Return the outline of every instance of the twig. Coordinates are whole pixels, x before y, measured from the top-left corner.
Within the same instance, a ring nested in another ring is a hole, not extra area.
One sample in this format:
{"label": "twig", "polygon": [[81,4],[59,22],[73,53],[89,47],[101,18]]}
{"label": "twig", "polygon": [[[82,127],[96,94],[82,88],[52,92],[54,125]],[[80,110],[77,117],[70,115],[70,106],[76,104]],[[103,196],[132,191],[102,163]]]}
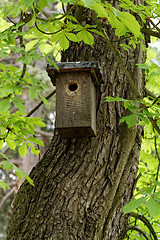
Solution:
{"label": "twig", "polygon": [[157,97],[156,98],[153,102],[152,105],[153,105],[159,100],[160,96],[160,95]]}
{"label": "twig", "polygon": [[139,228],[135,226],[129,226],[127,229],[128,232],[130,230],[137,231],[142,234],[145,238],[145,239],[150,240],[149,238],[144,231],[143,231]]}
{"label": "twig", "polygon": [[157,97],[157,96],[147,89],[145,89],[146,91],[147,96],[152,97],[154,99],[158,98]]}
{"label": "twig", "polygon": [[[154,138],[155,142],[154,140],[155,146],[155,150],[158,161],[158,165],[156,175],[156,181],[158,181],[158,179],[160,168],[160,158],[157,147],[157,137],[155,136]],[[155,185],[154,192],[156,191],[156,187]]]}
{"label": "twig", "polygon": [[[42,102],[38,102],[40,103],[36,105],[26,116],[26,117],[30,117],[43,103],[43,101],[40,101]],[[56,90],[53,91],[45,98],[48,99],[56,93]]]}
{"label": "twig", "polygon": [[160,29],[156,26],[158,25],[154,24],[154,23],[150,18],[149,21],[158,32],[160,32]]}
{"label": "twig", "polygon": [[[21,77],[20,75],[20,79],[23,79],[25,75],[27,66],[25,63],[23,63],[23,67]],[[23,36],[20,36],[19,38],[20,42],[20,46],[25,50],[25,46],[23,40]],[[22,32],[23,26],[21,26],[17,29],[21,32]],[[23,18],[23,14],[21,13],[20,21],[21,20],[22,22]],[[22,57],[25,56],[22,52]]]}
{"label": "twig", "polygon": [[130,215],[142,221],[147,227],[153,236],[154,240],[158,240],[158,238],[154,230],[154,229],[151,224],[148,220],[148,219],[143,216],[133,212],[131,212]]}
{"label": "twig", "polygon": [[15,191],[17,187],[13,187],[4,197],[0,203],[0,212],[4,204],[9,197],[11,197],[11,196]]}
{"label": "twig", "polygon": [[39,129],[35,129],[35,133],[36,133],[40,134],[44,136],[51,137],[53,136],[53,133],[43,131]]}
{"label": "twig", "polygon": [[39,31],[44,34],[48,35],[52,35],[57,33],[63,30],[62,28],[59,30],[55,32],[49,33],[51,32],[45,32],[39,28],[36,22],[35,21],[35,26],[37,29]]}
{"label": "twig", "polygon": [[152,29],[145,28],[141,28],[141,32],[146,34],[150,36],[154,36],[155,37],[160,38],[160,32],[156,32],[151,30]]}
{"label": "twig", "polygon": [[65,6],[64,8],[64,3],[62,3],[62,8],[64,13],[66,13]]}
{"label": "twig", "polygon": [[8,16],[7,15],[7,19],[12,23],[15,25],[16,25],[16,23],[12,21],[12,19]]}
{"label": "twig", "polygon": [[2,33],[2,34],[8,31],[15,31],[18,29],[13,27],[17,27],[15,26],[21,23],[23,23],[23,25],[21,26],[23,26],[29,22],[30,22],[31,18],[32,20],[33,14],[28,14],[27,17],[26,17],[23,19],[22,19],[17,23],[13,26],[11,26],[0,33]]}
{"label": "twig", "polygon": [[[153,118],[149,117],[148,118],[151,123],[153,127],[158,133],[160,136],[160,129],[157,124],[155,120]],[[144,104],[143,107],[146,111],[147,109],[147,108]]]}

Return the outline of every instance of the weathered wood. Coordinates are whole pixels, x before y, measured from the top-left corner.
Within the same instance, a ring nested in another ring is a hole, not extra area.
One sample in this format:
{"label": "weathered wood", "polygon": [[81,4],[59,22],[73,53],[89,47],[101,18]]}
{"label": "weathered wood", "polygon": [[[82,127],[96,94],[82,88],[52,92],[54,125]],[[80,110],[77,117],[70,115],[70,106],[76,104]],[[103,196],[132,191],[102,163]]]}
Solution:
{"label": "weathered wood", "polygon": [[56,127],[61,137],[65,138],[70,137],[81,137],[96,136],[96,90],[89,71],[85,71],[83,72],[64,72],[57,74],[56,83]]}

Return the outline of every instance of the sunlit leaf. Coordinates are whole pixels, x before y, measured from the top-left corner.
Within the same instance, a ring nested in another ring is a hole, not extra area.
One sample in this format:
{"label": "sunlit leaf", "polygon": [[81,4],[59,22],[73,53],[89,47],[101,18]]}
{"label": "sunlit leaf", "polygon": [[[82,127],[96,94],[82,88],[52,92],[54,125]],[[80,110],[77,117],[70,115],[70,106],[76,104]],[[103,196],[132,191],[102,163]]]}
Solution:
{"label": "sunlit leaf", "polygon": [[4,181],[0,180],[0,187],[4,189],[5,191],[7,187],[9,190],[10,188],[10,186],[6,183]]}
{"label": "sunlit leaf", "polygon": [[5,98],[7,99],[0,100],[0,112],[4,113],[5,112],[10,108],[10,102],[9,98]]}
{"label": "sunlit leaf", "polygon": [[123,210],[124,214],[128,213],[132,211],[141,205],[144,204],[147,198],[148,197],[142,197],[142,198],[129,200],[131,201],[123,207]]}
{"label": "sunlit leaf", "polygon": [[19,153],[23,158],[27,153],[27,146],[25,142],[19,147],[18,151]]}
{"label": "sunlit leaf", "polygon": [[146,202],[146,205],[149,211],[149,213],[152,217],[157,216],[160,214],[160,200],[152,197]]}

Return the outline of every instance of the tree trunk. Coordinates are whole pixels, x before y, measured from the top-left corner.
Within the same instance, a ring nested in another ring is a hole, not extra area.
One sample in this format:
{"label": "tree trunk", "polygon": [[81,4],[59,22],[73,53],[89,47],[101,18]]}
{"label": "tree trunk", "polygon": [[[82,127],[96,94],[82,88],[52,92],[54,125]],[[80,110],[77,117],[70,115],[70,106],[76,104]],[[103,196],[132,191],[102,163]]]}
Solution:
{"label": "tree trunk", "polygon": [[[119,124],[120,117],[126,114],[122,103],[118,102],[105,103],[105,96],[118,96],[123,98],[132,99],[134,95],[122,70],[120,65],[102,37],[96,37],[93,48],[85,46],[84,44],[72,44],[68,51],[63,56],[63,61],[82,61],[99,60],[104,75],[105,81],[97,100],[97,136],[91,138],[69,139],[61,139],[56,130],[50,146],[42,159],[33,169],[30,176],[34,181],[35,187],[33,187],[25,181],[21,187],[14,202],[14,209],[8,233],[7,240],[45,240],[74,240],[78,239],[89,240],[116,240],[123,239],[123,233],[126,227],[128,220],[128,216],[123,216],[122,206],[128,202],[132,196],[136,180],[141,138],[141,129],[138,127],[127,128],[126,124]],[[136,49],[132,49],[127,52],[121,49],[123,62],[134,80],[137,88],[143,96],[144,88],[144,73],[141,69],[137,69],[136,64],[144,62],[145,58],[145,54],[138,44]],[[112,29],[108,29],[108,34],[112,41],[117,40]],[[118,48],[118,41],[113,44]]]}

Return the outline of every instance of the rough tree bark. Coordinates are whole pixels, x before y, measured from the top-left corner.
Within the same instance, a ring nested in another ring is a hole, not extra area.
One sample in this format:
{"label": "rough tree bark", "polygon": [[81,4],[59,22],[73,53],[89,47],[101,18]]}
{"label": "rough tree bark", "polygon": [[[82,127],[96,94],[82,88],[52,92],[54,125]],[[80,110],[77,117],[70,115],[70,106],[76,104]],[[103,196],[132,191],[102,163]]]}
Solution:
{"label": "rough tree bark", "polygon": [[[96,36],[93,48],[79,44],[72,44],[67,52],[63,54],[62,61],[79,61],[98,60],[102,68],[105,80],[105,84],[102,86],[97,103],[97,136],[92,138],[70,139],[61,139],[58,135],[56,130],[50,146],[42,159],[33,169],[30,176],[34,181],[35,187],[30,186],[26,181],[21,187],[14,202],[14,209],[13,214],[8,232],[7,240],[56,240],[60,239],[65,240],[79,239],[88,240],[116,240],[125,238],[123,234],[128,221],[128,216],[123,216],[122,206],[127,203],[132,196],[135,184],[138,165],[141,137],[141,130],[137,127],[129,128],[124,124],[118,124],[120,119],[125,113],[123,104],[119,102],[105,103],[104,101],[106,96],[117,96],[129,99],[134,98],[132,90],[120,65],[103,38]],[[127,52],[121,49],[122,60],[134,81],[137,88],[142,96],[144,92],[144,72],[136,67],[136,63],[144,63],[145,53],[138,44],[136,49],[132,49]],[[114,31],[108,28],[108,34],[116,47],[119,47],[114,35]]]}

